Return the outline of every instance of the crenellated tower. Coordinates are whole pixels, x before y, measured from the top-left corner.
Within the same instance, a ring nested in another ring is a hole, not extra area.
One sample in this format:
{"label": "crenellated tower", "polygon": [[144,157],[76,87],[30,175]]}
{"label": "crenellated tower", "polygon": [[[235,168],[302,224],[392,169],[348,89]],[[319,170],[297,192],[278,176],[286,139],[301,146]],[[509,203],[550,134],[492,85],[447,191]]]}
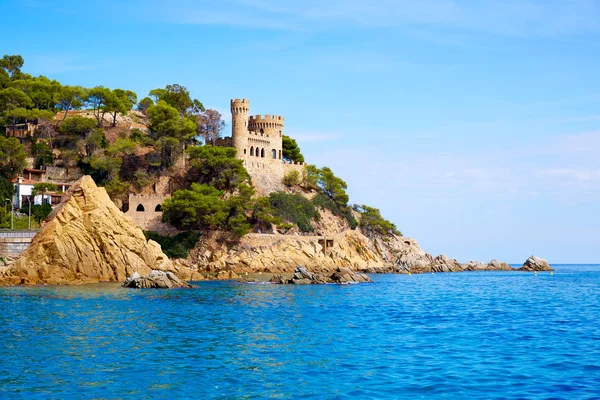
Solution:
{"label": "crenellated tower", "polygon": [[265,157],[272,160],[279,160],[281,163],[282,155],[282,136],[284,125],[284,119],[282,116],[270,115],[254,115],[256,116],[250,116],[248,123],[249,142],[255,141],[259,144],[266,141],[268,144],[266,151]]}
{"label": "crenellated tower", "polygon": [[238,155],[241,159],[247,144],[248,128],[248,116],[250,108],[249,100],[245,99],[231,99],[232,127],[232,138],[233,146],[237,149]]}
{"label": "crenellated tower", "polygon": [[286,172],[293,170],[300,172],[304,169],[304,163],[284,163],[282,156],[282,140],[284,125],[284,117],[275,115],[256,115],[248,117],[250,105],[247,99],[232,99],[231,103],[232,123],[232,143],[237,151],[237,158],[243,160],[244,166],[250,175],[257,191],[261,195],[267,195],[273,191],[283,190],[282,178]]}

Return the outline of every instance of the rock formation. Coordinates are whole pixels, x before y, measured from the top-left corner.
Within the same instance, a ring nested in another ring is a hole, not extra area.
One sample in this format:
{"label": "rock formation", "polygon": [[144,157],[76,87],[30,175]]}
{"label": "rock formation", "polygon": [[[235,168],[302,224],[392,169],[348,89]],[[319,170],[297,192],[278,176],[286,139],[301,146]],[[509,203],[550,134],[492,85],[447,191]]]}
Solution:
{"label": "rock formation", "polygon": [[[296,266],[303,265],[312,273],[330,275],[340,268],[348,268],[352,270],[370,273],[420,273],[501,270],[513,270],[508,264],[493,260],[489,263],[471,262],[462,265],[456,260],[443,255],[434,257],[422,250],[414,239],[392,235],[365,235],[359,229],[344,231],[327,236],[271,235],[250,234],[242,238],[233,239],[221,234],[214,232],[203,237],[187,260],[207,273],[217,273],[217,278],[230,279],[230,273],[239,274],[261,272],[278,274],[287,273],[295,273]],[[322,240],[331,241],[329,245],[323,245]]]}
{"label": "rock formation", "polygon": [[77,284],[110,281],[122,281],[135,272],[148,275],[152,270],[169,270],[174,272],[173,264],[162,251],[158,243],[146,240],[142,231],[133,224],[111,201],[104,188],[98,188],[90,176],[84,176],[70,188],[62,203],[55,208],[48,218],[47,222],[33,240],[30,246],[12,266],[0,278],[0,284]]}
{"label": "rock formation", "polygon": [[554,271],[549,265],[547,261],[541,258],[534,256],[530,256],[525,262],[523,266],[518,270],[523,271]]}
{"label": "rock formation", "polygon": [[164,289],[177,288],[191,288],[192,286],[180,279],[174,274],[171,272],[166,272],[157,270],[153,270],[150,274],[141,277],[136,271],[133,275],[126,279],[122,286],[129,288],[160,288]]}
{"label": "rock formation", "polygon": [[372,282],[372,280],[367,276],[363,274],[354,272],[347,268],[337,268],[333,274],[312,273],[302,266],[297,266],[291,279],[287,279],[280,275],[275,275],[271,278],[270,283],[277,284],[294,284],[298,285],[305,284],[322,284],[331,283],[342,284],[359,283]]}

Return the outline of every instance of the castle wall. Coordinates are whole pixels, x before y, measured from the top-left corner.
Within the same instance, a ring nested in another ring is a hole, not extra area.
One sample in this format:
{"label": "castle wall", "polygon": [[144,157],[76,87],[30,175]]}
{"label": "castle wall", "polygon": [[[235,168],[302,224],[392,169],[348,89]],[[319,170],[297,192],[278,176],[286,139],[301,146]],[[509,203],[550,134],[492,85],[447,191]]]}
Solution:
{"label": "castle wall", "polygon": [[303,164],[292,164],[284,163],[282,159],[282,140],[284,125],[284,117],[275,115],[255,115],[248,117],[250,109],[250,102],[245,99],[232,99],[231,103],[232,121],[232,142],[237,151],[237,158],[243,160],[245,166],[251,177],[258,194],[263,196],[275,191],[283,190],[282,180],[286,172],[290,170],[297,170],[302,173]]}

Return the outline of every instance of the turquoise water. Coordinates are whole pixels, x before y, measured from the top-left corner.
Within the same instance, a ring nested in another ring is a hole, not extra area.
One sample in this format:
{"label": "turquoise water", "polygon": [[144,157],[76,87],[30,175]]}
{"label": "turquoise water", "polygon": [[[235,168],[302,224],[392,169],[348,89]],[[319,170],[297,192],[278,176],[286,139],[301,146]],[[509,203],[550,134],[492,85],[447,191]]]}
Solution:
{"label": "turquoise water", "polygon": [[600,398],[600,266],[557,266],[555,275],[508,272],[489,272],[425,275],[375,275],[376,284],[308,286],[250,285],[222,282],[198,283],[197,289],[162,291],[123,289],[113,284],[76,287],[0,288],[0,398],[391,398]]}

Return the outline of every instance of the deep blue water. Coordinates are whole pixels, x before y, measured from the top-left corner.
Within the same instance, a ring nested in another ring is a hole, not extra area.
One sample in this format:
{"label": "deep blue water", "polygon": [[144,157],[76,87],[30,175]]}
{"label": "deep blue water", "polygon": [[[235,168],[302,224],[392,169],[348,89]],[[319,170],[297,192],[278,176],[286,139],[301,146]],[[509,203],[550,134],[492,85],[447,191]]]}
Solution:
{"label": "deep blue water", "polygon": [[376,284],[308,286],[248,285],[225,282],[198,283],[198,289],[162,291],[123,289],[115,285],[67,287],[0,288],[0,398],[412,398],[600,398],[600,266],[557,266],[553,277],[546,273],[490,272],[425,275],[375,275]]}

